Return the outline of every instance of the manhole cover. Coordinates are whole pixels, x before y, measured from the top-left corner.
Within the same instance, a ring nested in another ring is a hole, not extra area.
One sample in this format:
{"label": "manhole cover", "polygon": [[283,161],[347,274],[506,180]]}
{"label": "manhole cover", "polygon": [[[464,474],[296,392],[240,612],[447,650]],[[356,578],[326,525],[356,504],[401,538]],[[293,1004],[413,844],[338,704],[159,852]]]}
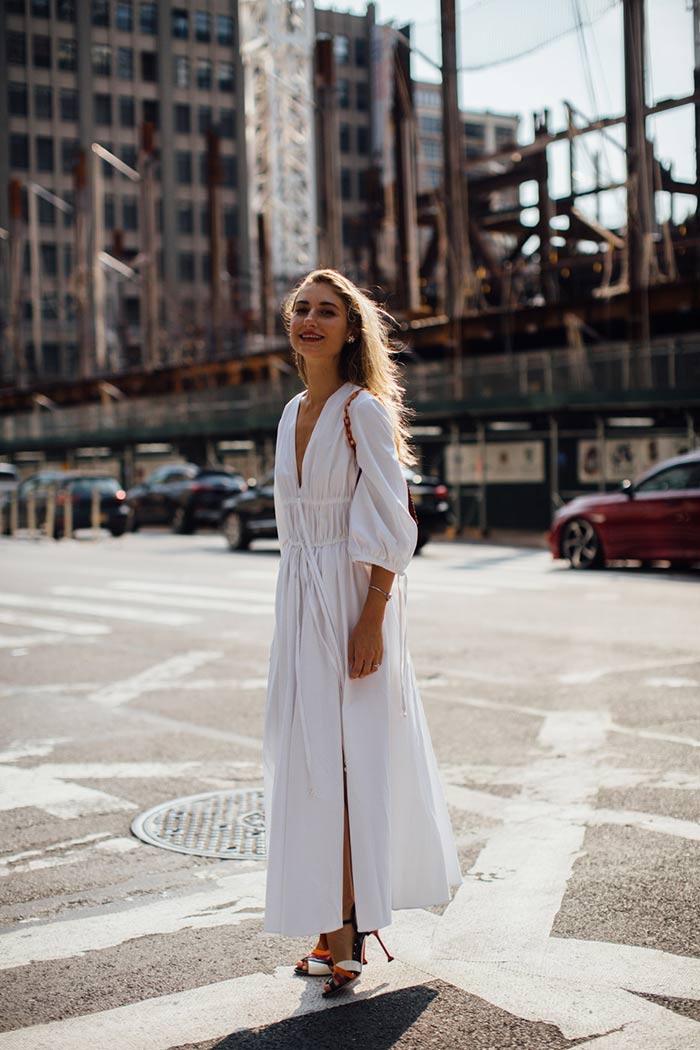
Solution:
{"label": "manhole cover", "polygon": [[259,788],[246,788],[227,791],[211,792],[161,803],[135,818],[131,826],[131,832],[145,842],[163,848],[183,853],[209,857],[246,860],[263,860],[266,856],[263,791]]}

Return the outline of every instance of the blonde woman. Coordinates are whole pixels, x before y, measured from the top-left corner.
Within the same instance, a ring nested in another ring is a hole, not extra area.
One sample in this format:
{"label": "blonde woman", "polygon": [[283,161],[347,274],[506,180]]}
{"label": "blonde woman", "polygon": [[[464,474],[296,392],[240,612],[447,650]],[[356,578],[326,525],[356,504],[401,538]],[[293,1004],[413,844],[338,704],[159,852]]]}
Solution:
{"label": "blonde woman", "polygon": [[387,316],[343,275],[328,269],[311,272],[286,299],[284,317],[304,391],[287,403],[278,427],[275,474],[275,502],[281,552],[265,720],[264,753],[268,859],[265,930],[289,936],[319,935],[315,948],[295,965],[297,974],[327,976],[322,994],[331,996],[357,980],[363,967],[365,938],[391,923],[391,910],[446,903],[462,877],[426,722],[406,643],[404,572],[414,552],[417,534],[401,464],[412,462],[397,371],[388,342]]}

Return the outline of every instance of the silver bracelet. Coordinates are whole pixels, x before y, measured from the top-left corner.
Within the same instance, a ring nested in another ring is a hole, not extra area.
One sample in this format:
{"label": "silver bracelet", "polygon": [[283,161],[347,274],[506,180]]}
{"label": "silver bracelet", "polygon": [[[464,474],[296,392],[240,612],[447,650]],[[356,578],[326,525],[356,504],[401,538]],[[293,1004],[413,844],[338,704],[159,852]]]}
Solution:
{"label": "silver bracelet", "polygon": [[391,593],[383,590],[375,585],[370,584],[368,589],[372,589],[382,594],[387,602],[391,599],[392,595]]}

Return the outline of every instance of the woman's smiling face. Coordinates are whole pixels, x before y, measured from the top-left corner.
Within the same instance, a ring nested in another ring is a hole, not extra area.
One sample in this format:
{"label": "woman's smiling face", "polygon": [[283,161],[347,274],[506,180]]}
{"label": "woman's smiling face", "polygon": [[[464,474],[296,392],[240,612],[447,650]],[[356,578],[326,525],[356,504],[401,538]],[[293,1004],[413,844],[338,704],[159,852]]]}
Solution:
{"label": "woman's smiling face", "polygon": [[294,302],[290,326],[290,341],[295,352],[303,356],[307,362],[322,359],[330,359],[339,356],[347,340],[349,333],[346,305],[343,301],[326,282],[306,284],[300,289]]}

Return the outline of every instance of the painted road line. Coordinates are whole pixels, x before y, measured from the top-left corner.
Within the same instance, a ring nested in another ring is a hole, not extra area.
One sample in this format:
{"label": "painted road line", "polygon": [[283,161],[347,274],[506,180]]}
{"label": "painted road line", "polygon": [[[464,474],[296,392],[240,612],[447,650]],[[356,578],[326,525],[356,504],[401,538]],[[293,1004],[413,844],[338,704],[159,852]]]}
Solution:
{"label": "painted road line", "polygon": [[294,976],[290,966],[276,968],[274,975],[258,973],[86,1015],[0,1034],[0,1050],[84,1050],[109,1047],[121,1050],[170,1050],[174,1047],[221,1039],[235,1033],[267,1026],[322,1010],[332,1009],[426,983],[425,975],[396,961],[389,966],[373,966],[362,974],[361,984],[339,997],[326,1000],[322,998],[322,983],[303,980]]}
{"label": "painted road line", "polygon": [[266,605],[252,605],[244,601],[216,600],[199,597],[191,597],[183,594],[171,595],[148,593],[132,590],[105,589],[64,585],[51,588],[52,593],[61,597],[92,598],[111,602],[116,601],[143,603],[145,607],[156,606],[173,607],[211,611],[220,611],[234,613],[244,613],[248,615],[269,615],[275,610],[272,601]]}
{"label": "painted road line", "polygon": [[118,607],[107,604],[99,604],[82,601],[4,593],[0,595],[0,604],[5,607],[36,608],[62,612],[73,612],[111,619],[117,619],[150,624],[173,626],[183,626],[198,622],[200,618],[174,612],[162,612],[133,607]]}
{"label": "painted road line", "polygon": [[263,591],[238,587],[229,587],[188,584],[177,584],[125,579],[113,580],[110,586],[110,590],[143,591],[174,595],[188,595],[194,597],[210,598],[225,601],[229,599],[238,600],[243,600],[247,603],[274,604],[274,587],[267,594]]}
{"label": "painted road line", "polygon": [[178,932],[183,929],[238,925],[252,919],[261,921],[264,904],[265,871],[259,868],[219,878],[214,887],[195,885],[187,893],[120,908],[108,911],[102,908],[85,916],[35,925],[4,934],[0,969],[5,970],[37,962],[74,957],[92,951],[110,948],[135,938]]}
{"label": "painted road line", "polygon": [[700,663],[697,654],[685,657],[672,657],[654,660],[642,660],[637,663],[627,664],[622,664],[612,667],[599,667],[591,669],[576,671],[569,671],[557,676],[556,680],[565,685],[585,685],[590,684],[605,676],[617,674],[631,674],[660,669],[672,668],[690,665],[696,665]]}
{"label": "painted road line", "polygon": [[192,650],[152,666],[128,678],[107,685],[90,694],[89,700],[107,707],[117,707],[141,696],[144,692],[168,688],[171,682],[176,681],[212,660],[220,659],[223,653],[215,651]]}
{"label": "painted road line", "polygon": [[64,633],[50,633],[46,633],[29,635],[4,635],[0,634],[0,649],[7,649],[30,648],[39,645],[59,644],[67,641],[67,635]]}
{"label": "painted road line", "polygon": [[[83,636],[87,637],[107,634],[111,632],[111,626],[75,620],[68,620],[63,618],[13,612],[5,609],[0,609],[0,623],[8,625],[33,628],[53,632],[57,632],[75,636]],[[0,594],[0,600],[4,597]]]}
{"label": "painted road line", "polygon": [[26,769],[0,764],[0,812],[33,806],[51,815],[64,819],[70,819],[91,814],[99,814],[123,811],[131,811],[137,808],[133,803],[98,790],[73,783],[65,782],[42,773],[41,768]]}
{"label": "painted road line", "polygon": [[[41,856],[22,861],[17,861],[12,858],[0,858],[0,877],[13,876],[17,874],[71,865],[90,858],[94,855],[94,850],[101,850],[109,852],[122,853],[129,852],[140,847],[136,839],[128,839],[124,837],[117,837],[111,838],[107,836],[104,840],[95,842],[88,848],[70,849],[63,853],[49,856]],[[47,849],[55,850],[59,847],[55,845]]]}

